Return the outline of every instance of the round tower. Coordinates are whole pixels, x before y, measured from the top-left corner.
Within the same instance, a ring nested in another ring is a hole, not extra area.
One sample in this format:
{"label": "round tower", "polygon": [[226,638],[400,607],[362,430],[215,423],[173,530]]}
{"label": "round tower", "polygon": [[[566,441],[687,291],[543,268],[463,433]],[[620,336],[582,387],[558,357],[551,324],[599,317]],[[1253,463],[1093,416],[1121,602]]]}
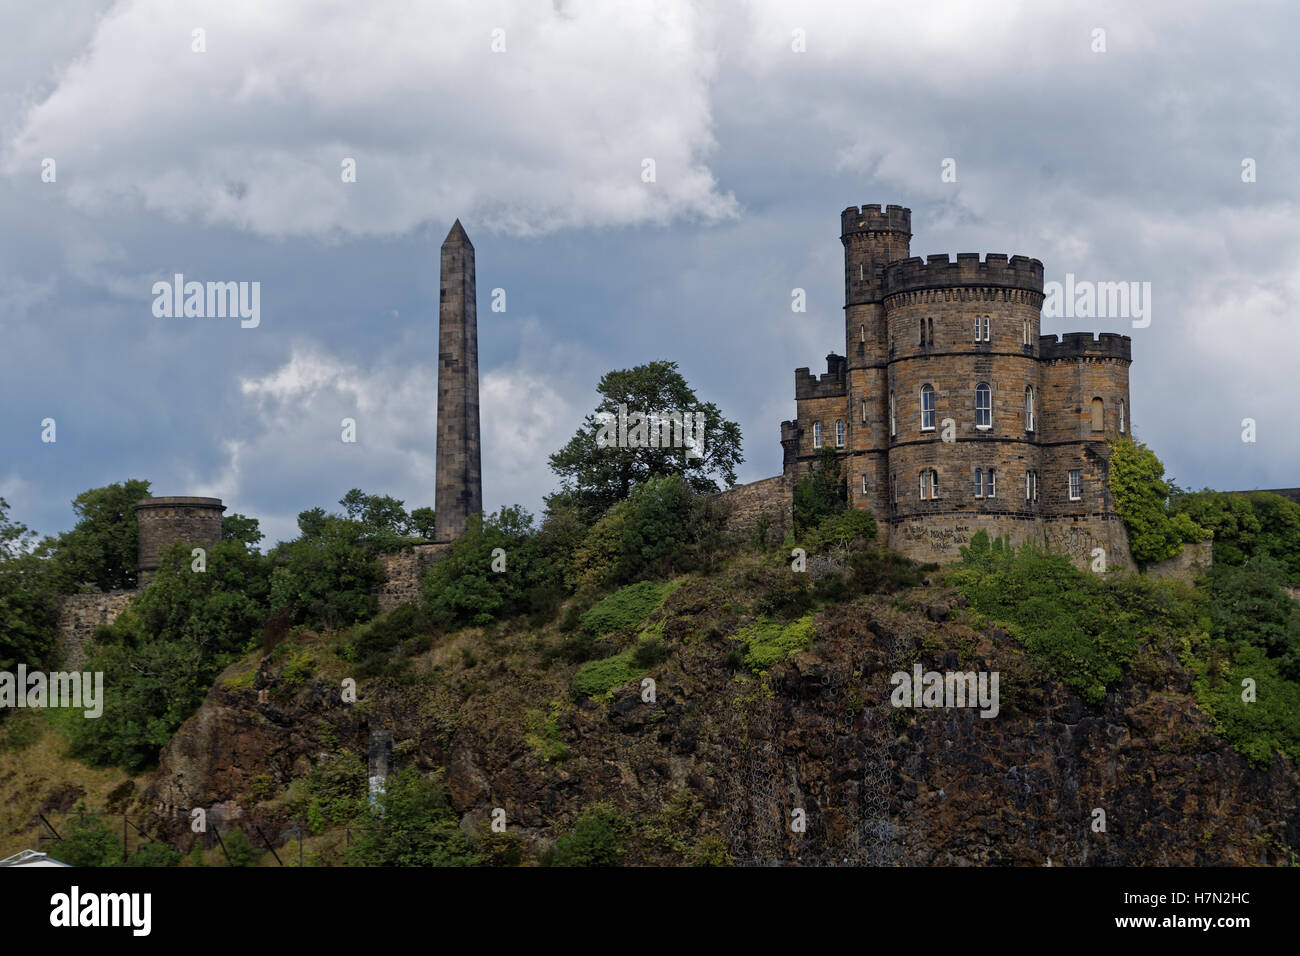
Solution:
{"label": "round tower", "polygon": [[222,541],[222,517],[225,507],[220,498],[198,497],[150,497],[137,502],[139,586],[146,586],[160,566],[161,556],[171,544],[180,540],[195,547],[212,548]]}
{"label": "round tower", "polygon": [[[1043,402],[1038,356],[1039,317],[1043,299],[1043,263],[1021,256],[959,254],[953,263],[947,255],[912,258],[887,265],[881,281],[889,352],[886,403],[892,407],[888,462],[892,492],[890,541],[908,542],[908,553],[950,558],[983,526],[995,526],[1019,541],[1034,535],[1041,504],[1034,493],[1034,475],[1041,471],[1040,450]],[[1013,531],[1021,519],[1024,533]]]}
{"label": "round tower", "polygon": [[844,248],[847,419],[848,427],[845,468],[850,504],[869,508],[877,515],[888,514],[887,450],[888,446],[887,407],[885,402],[888,343],[883,310],[883,278],[889,263],[909,257],[911,230],[911,210],[902,206],[873,204],[846,208],[841,215],[841,241]]}

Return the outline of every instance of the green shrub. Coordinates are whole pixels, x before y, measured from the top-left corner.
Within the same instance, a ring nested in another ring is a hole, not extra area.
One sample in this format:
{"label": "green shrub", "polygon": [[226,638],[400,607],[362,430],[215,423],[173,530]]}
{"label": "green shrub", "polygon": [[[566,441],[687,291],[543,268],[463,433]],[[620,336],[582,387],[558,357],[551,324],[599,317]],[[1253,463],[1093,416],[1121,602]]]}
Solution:
{"label": "green shrub", "polygon": [[1017,550],[1006,547],[1000,540],[991,544],[983,531],[976,534],[968,548],[962,549],[963,564],[951,573],[953,582],[965,593],[973,608],[1007,628],[1030,653],[1045,661],[1059,679],[1079,692],[1086,700],[1095,703],[1102,701],[1108,686],[1116,682],[1137,648],[1141,620],[1117,598],[1117,590],[1100,577],[1075,569],[1064,556],[1027,546]]}
{"label": "green shrub", "polygon": [[129,858],[127,865],[137,867],[174,867],[179,866],[183,857],[180,853],[164,843],[152,842],[140,846]]}
{"label": "green shrub", "polygon": [[262,852],[251,844],[247,837],[241,829],[237,828],[220,835],[230,867],[248,867],[255,866]]}
{"label": "green shrub", "polygon": [[1242,566],[1215,565],[1207,576],[1212,598],[1211,616],[1214,636],[1224,641],[1243,642],[1258,648],[1275,663],[1278,673],[1290,681],[1300,681],[1300,604],[1283,589],[1289,582],[1289,576],[1280,563],[1266,556],[1251,559]]}
{"label": "green shrub", "polygon": [[[1214,641],[1195,648],[1199,655],[1190,657],[1188,661],[1197,675],[1194,686],[1198,702],[1212,714],[1218,731],[1255,767],[1264,768],[1270,764],[1276,751],[1287,754],[1293,762],[1300,762],[1300,685],[1283,677],[1275,664],[1258,648],[1248,645]],[[1243,701],[1243,680],[1248,678],[1255,682],[1256,699],[1252,702]]]}
{"label": "green shrub", "polygon": [[737,633],[736,639],[742,642],[746,648],[744,663],[752,670],[759,671],[764,670],[802,650],[810,647],[814,636],[813,624],[811,615],[807,615],[787,624],[764,617]]}
{"label": "green shrub", "polygon": [[80,804],[63,826],[63,837],[51,851],[52,858],[75,867],[99,867],[116,865],[121,859],[122,851],[119,839],[110,824],[97,814],[88,811],[84,804]]}
{"label": "green shrub", "polygon": [[598,867],[615,865],[624,851],[623,841],[628,825],[613,811],[599,806],[584,812],[570,831],[555,841],[543,862],[550,866],[577,867]]}
{"label": "green shrub", "polygon": [[673,582],[642,581],[623,588],[599,602],[582,616],[582,628],[584,632],[598,637],[621,629],[638,625],[659,607],[676,586]]}
{"label": "green shrub", "polygon": [[415,651],[421,641],[430,639],[433,625],[428,612],[420,605],[407,603],[402,605],[364,625],[355,627],[344,654],[345,658],[357,662],[357,674],[361,677],[371,677],[380,674],[395,655],[400,645]]}
{"label": "green shrub", "polygon": [[579,669],[572,679],[572,688],[575,694],[582,696],[593,697],[605,694],[622,685],[643,675],[647,668],[639,666],[635,661],[636,648],[631,648],[619,654],[601,660],[591,661]]}
{"label": "green shrub", "polygon": [[817,460],[811,465],[808,474],[798,479],[793,490],[794,530],[796,538],[800,538],[812,531],[826,518],[844,511],[847,506],[847,481],[842,477],[840,461],[833,448],[825,446],[819,451]]}
{"label": "green shrub", "polygon": [[805,548],[811,552],[818,553],[827,551],[834,548],[843,549],[858,541],[869,541],[875,538],[877,531],[876,522],[870,511],[862,508],[850,508],[824,517],[818,525],[805,536]]}
{"label": "green shrub", "polygon": [[1174,557],[1180,553],[1184,543],[1204,540],[1210,534],[1185,514],[1180,517],[1171,515],[1170,497],[1178,490],[1164,476],[1164,467],[1152,450],[1126,435],[1117,435],[1108,442],[1111,451],[1107,481],[1118,513],[1127,529],[1131,554],[1134,560],[1141,565]]}
{"label": "green shrub", "polygon": [[371,817],[370,827],[346,851],[347,864],[355,866],[474,866],[480,861],[468,837],[460,828],[458,816],[452,808],[443,785],[425,778],[415,767],[409,767],[387,777],[385,792],[378,797],[378,812]]}

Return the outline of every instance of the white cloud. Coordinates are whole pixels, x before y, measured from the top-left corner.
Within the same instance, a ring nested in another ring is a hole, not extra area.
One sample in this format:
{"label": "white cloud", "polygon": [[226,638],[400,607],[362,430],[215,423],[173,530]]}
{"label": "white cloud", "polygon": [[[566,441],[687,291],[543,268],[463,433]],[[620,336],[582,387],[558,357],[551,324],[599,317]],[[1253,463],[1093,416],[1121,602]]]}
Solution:
{"label": "white cloud", "polygon": [[[124,0],[100,21],[86,54],[66,68],[50,95],[31,108],[8,144],[4,166],[11,175],[31,176],[44,156],[56,158],[68,200],[80,208],[111,213],[126,200],[182,221],[226,224],[272,236],[402,233],[424,221],[453,219],[526,236],[562,228],[668,222],[680,216],[710,220],[735,215],[735,201],[720,191],[705,160],[714,147],[708,90],[714,68],[708,19],[686,0],[616,4],[579,0],[556,10],[540,3],[479,0],[432,4],[322,4],[308,0],[233,0],[217,5],[155,0]],[[357,183],[343,184],[339,166],[346,156],[357,161]],[[656,160],[656,183],[642,183],[642,159]],[[504,29],[506,52],[491,53],[492,30]],[[206,53],[191,51],[195,28],[206,30]]]}

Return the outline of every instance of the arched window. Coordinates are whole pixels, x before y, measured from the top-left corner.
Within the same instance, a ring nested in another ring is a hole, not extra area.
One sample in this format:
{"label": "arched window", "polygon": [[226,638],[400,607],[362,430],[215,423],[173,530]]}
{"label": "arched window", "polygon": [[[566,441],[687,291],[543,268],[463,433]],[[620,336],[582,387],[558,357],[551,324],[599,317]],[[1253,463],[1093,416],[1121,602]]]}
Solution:
{"label": "arched window", "polygon": [[1118,401],[1118,429],[1120,433],[1124,433],[1125,429],[1125,404],[1122,399]]}
{"label": "arched window", "polygon": [[986,315],[983,318],[983,341],[987,342],[990,341],[990,317]]}
{"label": "arched window", "polygon": [[979,383],[976,388],[976,400],[975,404],[976,418],[976,427],[982,429],[991,428],[991,387],[986,383]]}
{"label": "arched window", "polygon": [[868,493],[867,480],[866,474],[861,475],[861,490],[864,495]]}
{"label": "arched window", "polygon": [[974,342],[978,343],[980,339],[981,320],[979,316],[974,316]]}
{"label": "arched window", "polygon": [[845,424],[843,420],[837,420],[835,427],[835,443],[837,448],[843,448],[845,445]]}
{"label": "arched window", "polygon": [[919,319],[919,344],[924,346],[925,342],[925,320],[923,317]]}
{"label": "arched window", "polygon": [[1029,321],[1026,317],[1023,321],[1023,345],[1029,345]]}
{"label": "arched window", "polygon": [[1104,431],[1104,404],[1102,399],[1098,397],[1093,397],[1091,404],[1091,427],[1092,431]]}
{"label": "arched window", "polygon": [[996,493],[996,486],[995,471],[992,467],[987,470],[985,485],[986,487],[986,493],[988,498],[994,498]]}
{"label": "arched window", "polygon": [[928,329],[927,344],[931,346],[934,344],[934,320],[932,316],[928,320]]}
{"label": "arched window", "polygon": [[813,442],[814,448],[819,448],[823,446],[822,426],[820,422],[816,422],[813,427]]}
{"label": "arched window", "polygon": [[894,393],[891,391],[889,399],[890,437],[896,436],[896,407]]}
{"label": "arched window", "polygon": [[1034,408],[1034,392],[1032,386],[1027,386],[1025,392],[1025,430],[1032,433],[1035,429]]}
{"label": "arched window", "polygon": [[983,470],[980,468],[973,469],[974,489],[974,497],[979,498],[983,498]]}
{"label": "arched window", "polygon": [[921,431],[934,430],[935,426],[935,400],[934,389],[930,384],[922,385],[921,394]]}
{"label": "arched window", "polygon": [[865,325],[860,325],[860,342],[865,343]]}
{"label": "arched window", "polygon": [[861,420],[863,424],[867,423],[868,417],[867,403],[864,398],[861,403]]}

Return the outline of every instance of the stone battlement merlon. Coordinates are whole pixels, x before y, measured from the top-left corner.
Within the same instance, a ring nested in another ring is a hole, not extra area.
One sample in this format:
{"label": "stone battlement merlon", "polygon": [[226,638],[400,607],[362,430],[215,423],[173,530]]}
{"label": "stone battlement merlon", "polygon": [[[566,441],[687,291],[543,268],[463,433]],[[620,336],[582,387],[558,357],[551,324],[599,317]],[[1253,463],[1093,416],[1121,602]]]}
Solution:
{"label": "stone battlement merlon", "polygon": [[1092,357],[1115,359],[1131,362],[1131,336],[1114,333],[1101,333],[1096,337],[1090,332],[1064,333],[1060,340],[1055,334],[1039,335],[1038,345],[1040,357],[1045,360],[1053,360]]}
{"label": "stone battlement merlon", "polygon": [[1022,255],[1008,256],[1004,254],[988,253],[982,262],[979,253],[958,253],[955,262],[950,260],[948,254],[929,255],[925,261],[916,256],[886,265],[884,276],[884,294],[931,289],[957,288],[967,286],[993,286],[1003,288],[1013,288],[1042,293],[1044,286],[1044,271],[1042,262]]}
{"label": "stone battlement merlon", "polygon": [[796,400],[831,397],[840,397],[846,394],[846,381],[842,369],[838,373],[833,370],[823,374],[819,377],[812,374],[809,368],[804,367],[795,370],[795,394]]}
{"label": "stone battlement merlon", "polygon": [[842,237],[853,233],[886,231],[906,234],[910,240],[911,232],[911,209],[895,205],[888,205],[882,213],[880,204],[871,204],[858,207],[849,207],[841,213]]}

